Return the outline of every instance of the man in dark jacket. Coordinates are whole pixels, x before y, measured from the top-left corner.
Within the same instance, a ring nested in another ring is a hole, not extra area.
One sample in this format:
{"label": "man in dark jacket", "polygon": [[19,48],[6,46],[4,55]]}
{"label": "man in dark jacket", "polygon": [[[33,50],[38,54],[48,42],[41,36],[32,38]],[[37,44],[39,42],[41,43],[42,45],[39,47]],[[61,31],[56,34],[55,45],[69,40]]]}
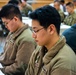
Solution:
{"label": "man in dark jacket", "polygon": [[76,54],[76,24],[72,25],[74,26],[70,26],[72,27],[68,29],[63,32],[62,34],[65,36],[67,44],[73,49]]}

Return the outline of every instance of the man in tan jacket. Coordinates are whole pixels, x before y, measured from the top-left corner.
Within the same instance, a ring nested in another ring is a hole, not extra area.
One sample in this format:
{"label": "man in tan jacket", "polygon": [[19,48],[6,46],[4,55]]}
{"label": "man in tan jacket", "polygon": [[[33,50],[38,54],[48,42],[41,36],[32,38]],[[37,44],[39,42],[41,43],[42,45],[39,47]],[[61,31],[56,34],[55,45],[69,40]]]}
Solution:
{"label": "man in tan jacket", "polygon": [[66,44],[66,41],[64,37],[59,35],[60,30],[60,26],[61,22],[60,16],[58,12],[54,7],[47,5],[45,6],[44,6],[35,10],[34,12],[30,13],[29,17],[32,19],[32,25],[33,33],[33,37],[37,43],[37,44],[41,46],[41,47],[36,49],[33,53],[30,59],[30,61],[27,69],[25,73],[25,75],[76,75],[76,55],[72,49]]}
{"label": "man in tan jacket", "polygon": [[76,12],[74,10],[74,4],[72,2],[68,2],[66,5],[66,9],[68,13],[68,14],[65,18],[63,22],[65,24],[71,26],[75,24],[76,24]]}
{"label": "man in tan jacket", "polygon": [[24,16],[28,17],[28,14],[33,11],[33,7],[29,4],[28,5],[27,0],[18,0],[19,4],[19,7],[22,14],[22,16]]}
{"label": "man in tan jacket", "polygon": [[54,6],[59,13],[61,18],[61,22],[63,22],[65,16],[64,13],[60,8],[60,2],[58,1],[54,1]]}
{"label": "man in tan jacket", "polygon": [[28,61],[29,63],[29,59],[31,55],[31,54],[35,48],[36,47],[36,43],[34,41],[32,37],[32,33],[28,25],[24,25],[24,23],[22,23],[22,17],[19,9],[16,5],[10,4],[3,6],[0,12],[0,17],[1,17],[3,22],[5,26],[10,32],[7,37],[6,40],[5,46],[4,47],[4,51],[2,55],[0,57],[0,62],[3,66],[3,68],[1,68],[1,71],[6,75],[24,75],[24,73],[27,67]]}

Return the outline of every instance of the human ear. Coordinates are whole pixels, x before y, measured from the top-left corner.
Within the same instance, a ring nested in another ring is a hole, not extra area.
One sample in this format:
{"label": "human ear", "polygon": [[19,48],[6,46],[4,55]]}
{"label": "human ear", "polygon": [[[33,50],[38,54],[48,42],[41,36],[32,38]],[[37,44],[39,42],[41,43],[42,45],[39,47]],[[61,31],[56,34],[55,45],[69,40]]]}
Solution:
{"label": "human ear", "polygon": [[52,34],[55,32],[55,28],[54,24],[50,24],[50,26],[48,28],[49,33]]}
{"label": "human ear", "polygon": [[15,16],[14,19],[16,21],[19,19]]}

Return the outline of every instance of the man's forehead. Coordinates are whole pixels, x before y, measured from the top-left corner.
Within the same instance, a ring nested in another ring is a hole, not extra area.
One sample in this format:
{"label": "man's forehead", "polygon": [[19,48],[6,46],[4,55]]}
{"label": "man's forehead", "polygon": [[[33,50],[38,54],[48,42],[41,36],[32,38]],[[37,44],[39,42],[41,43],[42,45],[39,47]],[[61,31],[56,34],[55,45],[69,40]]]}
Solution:
{"label": "man's forehead", "polygon": [[1,18],[3,22],[8,20],[10,19],[2,18]]}

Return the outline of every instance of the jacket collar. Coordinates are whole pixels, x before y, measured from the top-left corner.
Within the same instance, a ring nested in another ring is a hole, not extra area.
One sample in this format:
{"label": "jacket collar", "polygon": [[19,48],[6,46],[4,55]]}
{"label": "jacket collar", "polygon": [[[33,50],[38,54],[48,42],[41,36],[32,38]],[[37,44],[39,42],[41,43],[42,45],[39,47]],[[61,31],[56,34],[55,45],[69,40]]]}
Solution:
{"label": "jacket collar", "polygon": [[[58,52],[65,44],[66,40],[65,40],[64,36],[61,36],[57,43],[44,55],[43,60],[44,65],[45,64],[49,63],[52,59],[52,58],[56,57],[55,56]],[[41,50],[42,55],[43,55],[43,51],[47,48],[43,47]]]}
{"label": "jacket collar", "polygon": [[10,32],[7,37],[8,39],[9,35],[13,40],[19,36],[23,31],[29,27],[28,25],[24,25],[24,26],[16,31],[17,32],[12,33]]}

